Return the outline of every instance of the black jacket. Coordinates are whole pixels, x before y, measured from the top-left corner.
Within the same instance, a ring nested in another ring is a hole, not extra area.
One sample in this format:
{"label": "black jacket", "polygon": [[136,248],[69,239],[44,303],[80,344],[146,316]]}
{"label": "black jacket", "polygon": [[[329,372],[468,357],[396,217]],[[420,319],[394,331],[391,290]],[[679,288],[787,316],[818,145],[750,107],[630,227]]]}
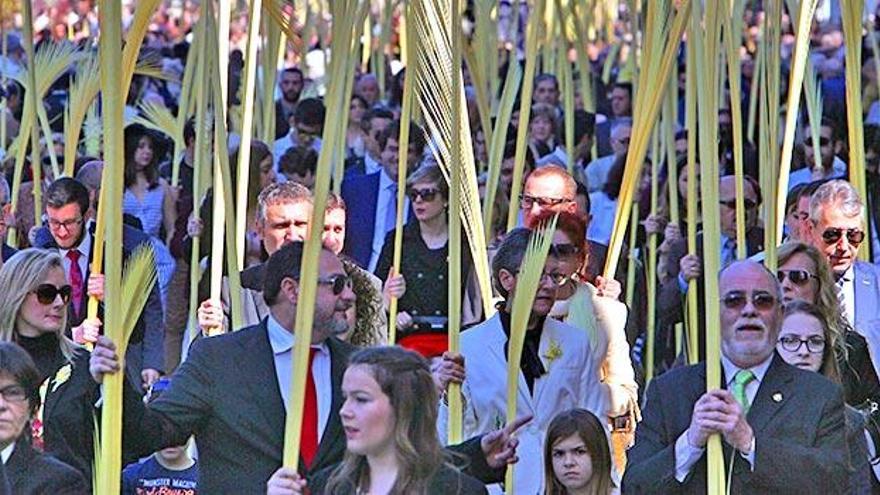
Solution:
{"label": "black jacket", "polygon": [[11,492],[16,495],[42,495],[46,494],[59,495],[85,495],[90,493],[82,474],[72,467],[50,456],[38,453],[25,441],[17,441],[13,451],[5,466]]}

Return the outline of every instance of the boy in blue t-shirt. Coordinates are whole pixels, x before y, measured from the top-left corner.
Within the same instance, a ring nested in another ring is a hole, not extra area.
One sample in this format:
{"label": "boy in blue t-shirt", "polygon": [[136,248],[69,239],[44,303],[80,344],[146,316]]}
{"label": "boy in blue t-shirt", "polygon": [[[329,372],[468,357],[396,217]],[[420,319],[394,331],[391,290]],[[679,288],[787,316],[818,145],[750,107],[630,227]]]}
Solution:
{"label": "boy in blue t-shirt", "polygon": [[[189,455],[186,445],[161,449],[142,461],[128,465],[122,472],[122,495],[196,495],[198,491],[198,463]],[[148,402],[153,400],[167,388],[170,382],[169,378],[162,378],[154,384],[144,400]]]}

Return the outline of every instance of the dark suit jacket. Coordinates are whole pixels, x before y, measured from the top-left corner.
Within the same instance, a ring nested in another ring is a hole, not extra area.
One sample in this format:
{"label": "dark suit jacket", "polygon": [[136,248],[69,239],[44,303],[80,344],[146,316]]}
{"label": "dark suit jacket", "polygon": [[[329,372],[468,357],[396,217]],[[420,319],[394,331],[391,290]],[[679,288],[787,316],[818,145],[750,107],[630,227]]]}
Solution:
{"label": "dark suit jacket", "polygon": [[[659,332],[658,339],[658,352],[666,352],[657,362],[664,360],[674,359],[674,341],[672,329],[676,323],[685,321],[686,294],[681,292],[678,283],[678,276],[680,272],[680,261],[687,253],[687,239],[683,238],[671,247],[668,255],[667,270],[668,282],[660,286],[657,298],[657,315]],[[756,227],[746,231],[747,252],[749,257],[763,250],[764,232],[763,228]],[[705,321],[701,316],[700,321],[699,344],[699,356],[701,360],[705,358]],[[698,280],[698,313],[704,316],[704,281],[702,277]],[[703,256],[703,230],[697,233],[697,254],[702,260]]]}
{"label": "dark suit jacket", "polygon": [[88,489],[82,474],[72,467],[50,456],[38,453],[25,441],[18,441],[5,467],[12,493],[16,495],[85,495],[91,493]]}
{"label": "dark suit jacket", "polygon": [[[483,483],[472,477],[465,474],[460,471],[444,464],[429,481],[426,493],[433,494],[456,495],[480,495],[488,493]],[[336,466],[331,466],[316,474],[309,482],[309,487],[313,495],[321,495],[331,493],[325,488]],[[332,495],[354,495],[358,493],[357,480],[346,480],[349,482],[344,487],[335,491]]]}
{"label": "dark suit jacket", "polygon": [[2,261],[6,261],[14,255],[18,251],[4,243],[0,245],[0,256],[2,256]]}
{"label": "dark suit jacket", "polygon": [[342,182],[341,189],[341,194],[347,206],[347,226],[343,253],[352,259],[363,268],[367,268],[371,257],[378,197],[378,192],[381,172],[365,175],[352,175]]}
{"label": "dark suit jacket", "polygon": [[[843,400],[841,388],[816,373],[808,372],[786,364],[775,354],[746,417],[755,434],[754,472],[747,463],[724,442],[725,469],[729,469],[731,455],[735,455],[731,493],[780,493],[807,494],[846,493],[849,475]],[[695,464],[684,483],[675,480],[675,441],[689,427],[694,404],[705,392],[705,362],[696,365],[674,369],[656,378],[648,388],[642,421],[637,427],[634,447],[628,452],[628,463],[623,482],[624,493],[679,493],[706,494],[706,454]]]}
{"label": "dark suit jacket", "polygon": [[[157,283],[153,288],[130,339],[130,350],[138,352],[129,352],[125,358],[129,363],[129,373],[133,379],[138,378],[141,370],[146,369],[164,370],[164,314]],[[142,245],[150,246],[150,239],[148,235],[127,225],[123,225],[123,260],[127,260],[133,251]],[[34,246],[43,249],[59,249],[47,227],[41,227],[36,233]],[[87,294],[83,290],[82,307],[82,312],[77,319],[74,315],[72,301],[68,310],[68,324],[71,328],[80,325],[85,317],[88,298]],[[85,284],[90,274],[91,262],[94,250],[90,250],[87,271],[83,274]],[[99,310],[99,314],[103,314],[103,303]]]}

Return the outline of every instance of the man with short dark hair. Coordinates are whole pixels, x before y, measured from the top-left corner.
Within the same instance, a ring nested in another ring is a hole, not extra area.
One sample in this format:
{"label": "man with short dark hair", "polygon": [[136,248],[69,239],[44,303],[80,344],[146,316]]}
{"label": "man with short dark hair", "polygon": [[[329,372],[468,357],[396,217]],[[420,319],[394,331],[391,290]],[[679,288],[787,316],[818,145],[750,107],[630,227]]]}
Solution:
{"label": "man with short dark hair", "polygon": [[275,102],[275,117],[276,121],[275,130],[275,139],[279,139],[287,135],[290,129],[290,120],[299,102],[302,91],[304,87],[304,76],[302,71],[297,67],[288,67],[281,72],[279,80],[279,88],[282,96]]}
{"label": "man with short dark hair", "polygon": [[[95,296],[103,300],[104,275],[91,273],[95,226],[90,217],[90,198],[88,189],[73,178],[62,178],[55,181],[45,192],[47,226],[37,230],[35,247],[57,250],[61,256],[67,278],[73,288],[68,314],[68,323],[71,328],[80,326],[87,315],[87,303],[92,287]],[[164,315],[158,288],[154,286],[132,334],[126,356],[126,366],[133,383],[141,384],[146,388],[158,379],[164,369]],[[150,238],[145,234],[123,224],[123,259],[127,259],[136,249],[144,247],[152,249]]]}
{"label": "man with short dark hair", "polygon": [[[823,117],[820,127],[819,143],[813,143],[812,136],[808,134],[804,141],[805,167],[792,171],[789,177],[789,189],[799,184],[807,183],[812,181],[846,177],[847,171],[847,164],[841,159],[837,155],[843,152],[845,144],[841,135],[835,129],[836,125],[834,121],[827,117]],[[818,168],[815,159],[818,148],[820,169]]]}
{"label": "man with short dark hair", "polygon": [[310,147],[320,154],[322,141],[321,140],[326,110],[322,101],[316,98],[308,98],[299,102],[290,118],[290,126],[288,134],[276,140],[273,146],[273,156],[276,175],[282,173],[279,164],[280,158],[289,149],[299,146]]}
{"label": "man with short dark hair", "polygon": [[799,369],[786,363],[774,352],[782,320],[781,292],[775,276],[755,261],[739,261],[722,270],[719,278],[722,388],[706,391],[706,363],[674,369],[656,378],[648,389],[642,420],[637,427],[635,445],[628,451],[628,463],[623,482],[624,493],[707,493],[706,444],[711,435],[721,435],[724,454],[724,467],[733,471],[722,475],[731,482],[730,493],[847,493],[849,470],[842,389],[820,374]]}

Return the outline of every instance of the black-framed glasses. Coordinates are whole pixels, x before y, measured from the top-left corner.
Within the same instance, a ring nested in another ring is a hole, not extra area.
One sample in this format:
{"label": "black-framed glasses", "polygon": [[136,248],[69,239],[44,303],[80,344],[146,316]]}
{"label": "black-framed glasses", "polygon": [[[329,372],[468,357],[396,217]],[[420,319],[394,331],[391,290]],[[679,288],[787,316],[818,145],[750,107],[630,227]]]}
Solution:
{"label": "black-framed glasses", "polygon": [[333,295],[339,295],[347,288],[352,288],[352,280],[347,274],[337,274],[326,278],[320,278],[316,280],[318,284],[330,285]]}
{"label": "black-framed glasses", "polygon": [[83,217],[78,217],[80,218],[63,221],[58,221],[50,218],[47,222],[50,229],[54,230],[58,230],[62,228],[66,231],[70,231],[72,227],[81,224],[83,221]]}
{"label": "black-framed glasses", "polygon": [[784,334],[777,340],[783,349],[789,352],[798,352],[802,345],[806,345],[807,351],[814,354],[818,354],[824,352],[826,341],[824,337],[818,336],[813,336],[806,339],[802,339],[794,334]]}
{"label": "black-framed glasses", "polygon": [[315,131],[296,126],[298,127],[295,127],[296,131],[298,137],[315,139],[321,137],[321,131]]}
{"label": "black-framed glasses", "polygon": [[410,200],[414,202],[420,199],[426,202],[430,202],[434,200],[439,192],[437,189],[433,188],[418,189],[412,188],[407,193]]}
{"label": "black-framed glasses", "polygon": [[[745,210],[749,210],[754,209],[757,205],[757,203],[751,199],[745,198],[743,202]],[[736,209],[736,199],[730,199],[732,200],[720,201],[718,203],[731,209]]]}
{"label": "black-framed glasses", "polygon": [[847,229],[830,227],[823,230],[822,237],[824,242],[829,245],[836,244],[844,235],[851,246],[859,246],[865,237],[865,232],[859,228],[853,228]]}
{"label": "black-framed glasses", "polygon": [[65,285],[61,287],[57,287],[51,284],[42,284],[32,291],[36,295],[38,302],[44,305],[48,305],[54,303],[59,294],[66,305],[70,300],[72,292],[72,287],[69,285]]}
{"label": "black-framed glasses", "polygon": [[0,390],[0,394],[6,402],[22,402],[28,399],[28,395],[26,390],[24,387],[17,385],[10,385],[1,389]]}
{"label": "black-framed glasses", "polygon": [[[740,310],[745,306],[749,296],[745,292],[739,291],[734,291],[726,294],[720,299],[725,308],[733,310]],[[764,311],[771,309],[776,305],[777,298],[768,292],[751,292],[751,300],[752,304],[756,309]]]}
{"label": "black-framed glasses", "polygon": [[780,270],[777,271],[777,278],[780,284],[787,278],[794,284],[798,286],[802,286],[809,282],[810,278],[817,278],[819,277],[805,270]]}
{"label": "black-framed glasses", "polygon": [[[819,142],[820,147],[828,146],[831,142],[830,138],[826,137],[820,137]],[[813,147],[813,141],[811,137],[807,137],[804,141],[805,146],[812,147]]]}
{"label": "black-framed glasses", "polygon": [[550,208],[573,201],[573,200],[565,198],[557,198],[534,196],[524,194],[520,194],[520,204],[521,208],[528,209],[532,207],[535,204],[543,208]]}

